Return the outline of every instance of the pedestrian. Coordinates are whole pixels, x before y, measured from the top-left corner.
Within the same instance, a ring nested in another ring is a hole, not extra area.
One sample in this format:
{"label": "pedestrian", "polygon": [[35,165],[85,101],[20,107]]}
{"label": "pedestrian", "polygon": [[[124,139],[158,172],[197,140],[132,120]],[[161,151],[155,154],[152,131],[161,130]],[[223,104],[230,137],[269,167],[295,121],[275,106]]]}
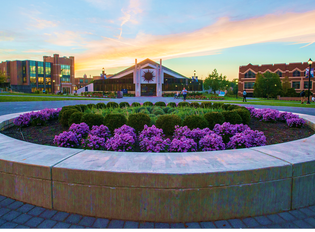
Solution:
{"label": "pedestrian", "polygon": [[300,94],[301,100],[301,104],[303,104],[305,100],[305,93],[303,89],[302,92]]}
{"label": "pedestrian", "polygon": [[314,102],[315,100],[314,95],[312,98],[312,102]]}
{"label": "pedestrian", "polygon": [[247,102],[246,97],[247,94],[245,90],[243,92],[243,102]]}
{"label": "pedestrian", "polygon": [[184,100],[185,101],[186,101],[187,91],[185,88],[185,86],[182,91],[183,96]]}

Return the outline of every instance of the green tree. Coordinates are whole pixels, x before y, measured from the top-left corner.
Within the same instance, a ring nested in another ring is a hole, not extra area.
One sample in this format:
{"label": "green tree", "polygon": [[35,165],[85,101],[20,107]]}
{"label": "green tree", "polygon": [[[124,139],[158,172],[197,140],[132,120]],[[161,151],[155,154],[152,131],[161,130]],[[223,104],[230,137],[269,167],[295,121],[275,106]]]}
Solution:
{"label": "green tree", "polygon": [[204,87],[205,89],[209,89],[211,88],[214,94],[217,90],[224,89],[225,89],[229,86],[226,85],[229,85],[229,81],[227,79],[226,81],[226,76],[222,76],[222,74],[219,75],[216,69],[214,69],[214,71],[205,79],[204,83]]}
{"label": "green tree", "polygon": [[265,93],[264,91],[265,87],[264,76],[259,73],[257,73],[256,76],[256,78],[254,86],[254,91],[253,93],[255,97],[265,97]]}
{"label": "green tree", "polygon": [[267,72],[263,74],[264,75],[258,74],[256,75],[256,79],[254,87],[254,95],[257,97],[267,97],[267,98],[271,97],[275,97],[279,94],[282,89],[282,86],[280,78],[278,75],[279,74]]}
{"label": "green tree", "polygon": [[5,83],[7,80],[7,78],[4,72],[0,71],[0,84]]}
{"label": "green tree", "polygon": [[283,81],[282,84],[282,90],[285,96],[287,93],[288,89],[292,88],[291,87],[291,84],[289,80],[289,77],[286,76]]}

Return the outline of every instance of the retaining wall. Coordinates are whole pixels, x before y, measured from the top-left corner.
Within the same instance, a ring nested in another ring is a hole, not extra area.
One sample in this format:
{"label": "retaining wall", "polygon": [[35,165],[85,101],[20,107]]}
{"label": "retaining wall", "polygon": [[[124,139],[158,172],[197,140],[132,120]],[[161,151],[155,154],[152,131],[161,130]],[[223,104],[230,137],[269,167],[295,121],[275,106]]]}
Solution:
{"label": "retaining wall", "polygon": [[[11,138],[0,133],[0,194],[28,203],[52,209],[92,216],[103,217],[115,219],[160,222],[177,222],[204,221],[237,218],[282,212],[315,204],[315,136],[295,141],[274,145],[244,149],[206,152],[172,153],[145,153],[96,151],[55,147],[34,144]],[[14,118],[20,114],[0,116],[0,128],[4,129],[12,125]],[[299,115],[303,117],[315,130],[315,116]]]}

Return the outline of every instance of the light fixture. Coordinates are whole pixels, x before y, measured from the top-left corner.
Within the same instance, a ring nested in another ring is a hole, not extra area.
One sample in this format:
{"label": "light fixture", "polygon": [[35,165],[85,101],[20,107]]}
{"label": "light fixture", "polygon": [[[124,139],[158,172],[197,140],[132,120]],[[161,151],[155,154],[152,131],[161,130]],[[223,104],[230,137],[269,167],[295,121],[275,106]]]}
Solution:
{"label": "light fixture", "polygon": [[313,64],[311,57],[308,61],[308,64],[311,65],[312,65],[312,62]]}

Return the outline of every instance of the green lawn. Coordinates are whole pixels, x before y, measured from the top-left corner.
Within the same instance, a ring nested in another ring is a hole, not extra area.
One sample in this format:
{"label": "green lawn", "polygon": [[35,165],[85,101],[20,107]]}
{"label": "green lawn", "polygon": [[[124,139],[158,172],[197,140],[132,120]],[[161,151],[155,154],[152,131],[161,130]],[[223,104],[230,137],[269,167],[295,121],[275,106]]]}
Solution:
{"label": "green lawn", "polygon": [[[60,97],[56,98],[52,97],[34,97],[30,96],[30,97],[9,96],[0,96],[0,102],[16,102],[33,101],[56,101],[73,100],[95,100],[97,99],[83,98],[78,98]],[[104,101],[108,101],[108,99],[105,99],[101,98],[98,100]]]}
{"label": "green lawn", "polygon": [[0,97],[2,95],[7,95],[20,96],[18,95],[26,96],[30,96],[34,97],[39,96],[46,96],[61,97],[65,98],[70,97],[83,97],[85,96],[81,96],[77,95],[79,96],[69,95],[60,95],[44,94],[40,94],[24,93],[0,93]]}

